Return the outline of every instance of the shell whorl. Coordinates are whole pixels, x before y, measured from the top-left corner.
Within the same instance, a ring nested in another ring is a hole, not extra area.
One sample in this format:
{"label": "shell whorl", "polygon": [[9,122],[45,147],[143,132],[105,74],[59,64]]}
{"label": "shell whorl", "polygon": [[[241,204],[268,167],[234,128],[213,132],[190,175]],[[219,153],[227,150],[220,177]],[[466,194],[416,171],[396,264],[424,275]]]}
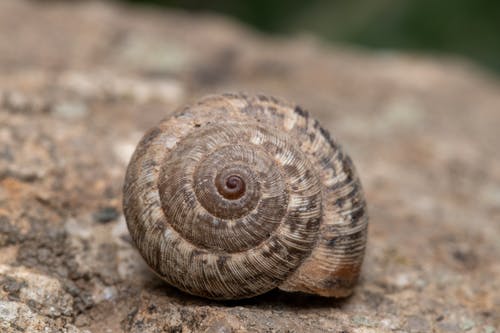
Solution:
{"label": "shell whorl", "polygon": [[215,299],[230,299],[251,297],[275,288],[312,293],[328,296],[344,296],[350,293],[358,277],[365,246],[367,221],[362,191],[351,161],[323,129],[301,109],[270,97],[227,94],[209,97],[179,111],[146,133],[136,150],[128,167],[124,189],[124,211],[131,236],[143,257],[156,273],[169,283],[189,293]]}

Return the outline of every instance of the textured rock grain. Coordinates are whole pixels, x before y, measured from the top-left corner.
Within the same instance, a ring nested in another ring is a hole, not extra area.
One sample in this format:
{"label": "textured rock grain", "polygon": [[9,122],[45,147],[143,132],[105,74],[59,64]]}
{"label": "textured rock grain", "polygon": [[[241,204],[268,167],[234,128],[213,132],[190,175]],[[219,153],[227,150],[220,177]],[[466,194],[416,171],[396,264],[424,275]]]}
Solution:
{"label": "textured rock grain", "polygon": [[[60,2],[0,0],[0,279],[0,331],[106,332],[390,332],[494,332],[500,325],[500,149],[500,83],[471,65],[460,61],[394,54],[366,53],[334,48],[308,38],[273,39],[258,35],[218,17],[192,16],[182,13],[130,9],[99,2]],[[314,298],[274,291],[247,301],[217,302],[189,296],[165,284],[149,271],[130,241],[121,210],[121,191],[126,165],[143,132],[175,109],[210,92],[244,91],[277,95],[306,107],[343,144],[356,165],[365,190],[371,222],[361,280],[352,297],[341,300]],[[105,212],[115,212],[112,217],[99,218]],[[44,290],[34,288],[41,282]]]}

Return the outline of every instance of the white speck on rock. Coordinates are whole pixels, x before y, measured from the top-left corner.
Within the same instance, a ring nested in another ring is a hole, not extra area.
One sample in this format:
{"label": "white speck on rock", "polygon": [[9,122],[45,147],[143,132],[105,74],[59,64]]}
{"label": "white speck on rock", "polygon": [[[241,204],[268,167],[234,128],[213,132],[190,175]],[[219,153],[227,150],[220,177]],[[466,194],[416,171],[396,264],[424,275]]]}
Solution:
{"label": "white speck on rock", "polygon": [[430,332],[431,328],[429,323],[424,317],[416,316],[410,316],[409,318],[408,316],[406,328],[408,332],[415,333],[421,333]]}
{"label": "white speck on rock", "polygon": [[55,326],[53,320],[49,318],[41,316],[32,311],[27,305],[20,302],[8,301],[0,301],[0,331],[5,332],[13,332],[11,328],[16,327],[16,332],[20,331],[33,332],[53,332],[52,328]]}
{"label": "white speck on rock", "polygon": [[103,295],[105,300],[109,300],[113,299],[116,295],[117,294],[116,289],[117,288],[111,287],[106,287],[103,291]]}
{"label": "white speck on rock", "polygon": [[0,317],[2,320],[0,323],[0,327],[8,328],[6,327],[8,326],[3,326],[8,323],[13,323],[17,316],[17,308],[18,306],[16,302],[4,301],[0,301]]}
{"label": "white speck on rock", "polygon": [[495,328],[492,326],[488,326],[484,327],[484,333],[495,333]]}
{"label": "white speck on rock", "polygon": [[88,224],[78,220],[74,218],[70,218],[66,221],[65,225],[65,229],[68,234],[84,239],[89,239],[92,235],[92,230]]}
{"label": "white speck on rock", "polygon": [[401,324],[399,320],[396,318],[390,319],[392,318],[385,318],[380,321],[380,327],[391,330],[395,330],[399,329]]}
{"label": "white speck on rock", "polygon": [[475,326],[475,322],[471,320],[466,318],[461,322],[460,327],[462,330],[467,331],[471,330]]}
{"label": "white speck on rock", "polygon": [[116,297],[117,293],[117,291],[115,287],[111,286],[106,287],[102,285],[99,284],[95,286],[95,289],[92,294],[92,298],[95,303],[99,303],[102,301],[109,301]]}
{"label": "white speck on rock", "polygon": [[117,143],[113,148],[113,151],[116,157],[124,164],[128,164],[135,150],[137,142],[139,142],[141,135],[140,133],[135,133],[132,137],[131,135],[131,140],[129,140]]}
{"label": "white speck on rock", "polygon": [[52,113],[57,116],[68,119],[78,119],[84,117],[87,113],[88,110],[86,105],[82,102],[78,101],[67,101],[56,104],[53,108]]}
{"label": "white speck on rock", "polygon": [[408,287],[411,283],[411,279],[409,275],[405,273],[400,273],[395,276],[394,284],[399,288],[403,288]]}
{"label": "white speck on rock", "polygon": [[19,299],[24,303],[33,301],[41,305],[40,314],[52,317],[56,317],[62,315],[70,315],[72,312],[73,298],[63,290],[61,283],[57,279],[33,272],[23,267],[13,267],[2,265],[0,268],[0,279],[2,275],[24,283],[19,292]]}

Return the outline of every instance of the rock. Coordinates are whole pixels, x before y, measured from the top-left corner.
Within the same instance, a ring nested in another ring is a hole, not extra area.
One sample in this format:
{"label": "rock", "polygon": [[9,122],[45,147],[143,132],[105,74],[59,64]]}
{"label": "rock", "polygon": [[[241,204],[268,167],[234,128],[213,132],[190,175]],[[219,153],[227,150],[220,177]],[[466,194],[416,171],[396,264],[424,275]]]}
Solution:
{"label": "rock", "polygon": [[94,213],[94,219],[98,222],[103,223],[107,223],[117,219],[119,217],[119,213],[116,208],[112,207],[105,207],[101,209]]}
{"label": "rock", "polygon": [[55,116],[57,116],[69,119],[75,119],[83,117],[87,111],[87,107],[83,103],[74,101],[69,101],[54,105],[53,112]]}
{"label": "rock", "polygon": [[[77,2],[0,0],[0,220],[0,331],[5,332],[254,332],[492,332],[500,326],[500,252],[498,222],[500,218],[500,155],[498,130],[500,126],[500,85],[498,79],[465,61],[394,53],[388,54],[335,47],[307,37],[288,38],[264,37],[221,17],[125,7],[109,2]],[[369,240],[361,280],[352,298],[337,300],[273,291],[252,299],[229,302],[216,302],[187,295],[165,284],[150,271],[131,242],[121,210],[121,192],[127,163],[143,133],[175,109],[205,94],[226,91],[264,92],[298,102],[320,121],[349,151],[362,180],[370,214]]]}
{"label": "rock", "polygon": [[10,301],[4,301],[0,300],[0,327],[3,332],[29,331],[33,332],[54,331],[58,328],[55,322],[49,318],[39,315],[32,311],[28,305],[22,303]]}
{"label": "rock", "polygon": [[7,294],[8,299],[17,301],[24,304],[29,304],[31,308],[35,308],[40,314],[53,318],[72,315],[73,309],[73,298],[65,292],[59,280],[40,274],[30,271],[22,267],[18,267],[0,266],[0,279],[3,291]]}
{"label": "rock", "polygon": [[430,326],[427,320],[426,319],[419,316],[410,316],[407,320],[406,328],[408,332],[415,333],[420,333],[429,332],[430,330]]}

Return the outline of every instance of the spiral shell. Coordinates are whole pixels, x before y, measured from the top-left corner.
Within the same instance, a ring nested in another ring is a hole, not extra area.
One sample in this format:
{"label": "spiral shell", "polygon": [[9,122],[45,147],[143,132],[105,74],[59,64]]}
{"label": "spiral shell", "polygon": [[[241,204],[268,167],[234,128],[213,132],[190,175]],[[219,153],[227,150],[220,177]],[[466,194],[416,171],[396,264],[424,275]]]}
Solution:
{"label": "spiral shell", "polygon": [[206,97],[195,104],[182,109],[147,132],[139,143],[128,167],[124,187],[123,205],[129,231],[138,249],[150,267],[165,281],[188,293],[214,299],[235,299],[251,297],[276,288],[328,296],[343,297],[351,293],[359,275],[366,242],[367,218],[362,189],[351,160],[325,130],[300,107],[266,96],[251,97],[240,94],[226,94]]}

